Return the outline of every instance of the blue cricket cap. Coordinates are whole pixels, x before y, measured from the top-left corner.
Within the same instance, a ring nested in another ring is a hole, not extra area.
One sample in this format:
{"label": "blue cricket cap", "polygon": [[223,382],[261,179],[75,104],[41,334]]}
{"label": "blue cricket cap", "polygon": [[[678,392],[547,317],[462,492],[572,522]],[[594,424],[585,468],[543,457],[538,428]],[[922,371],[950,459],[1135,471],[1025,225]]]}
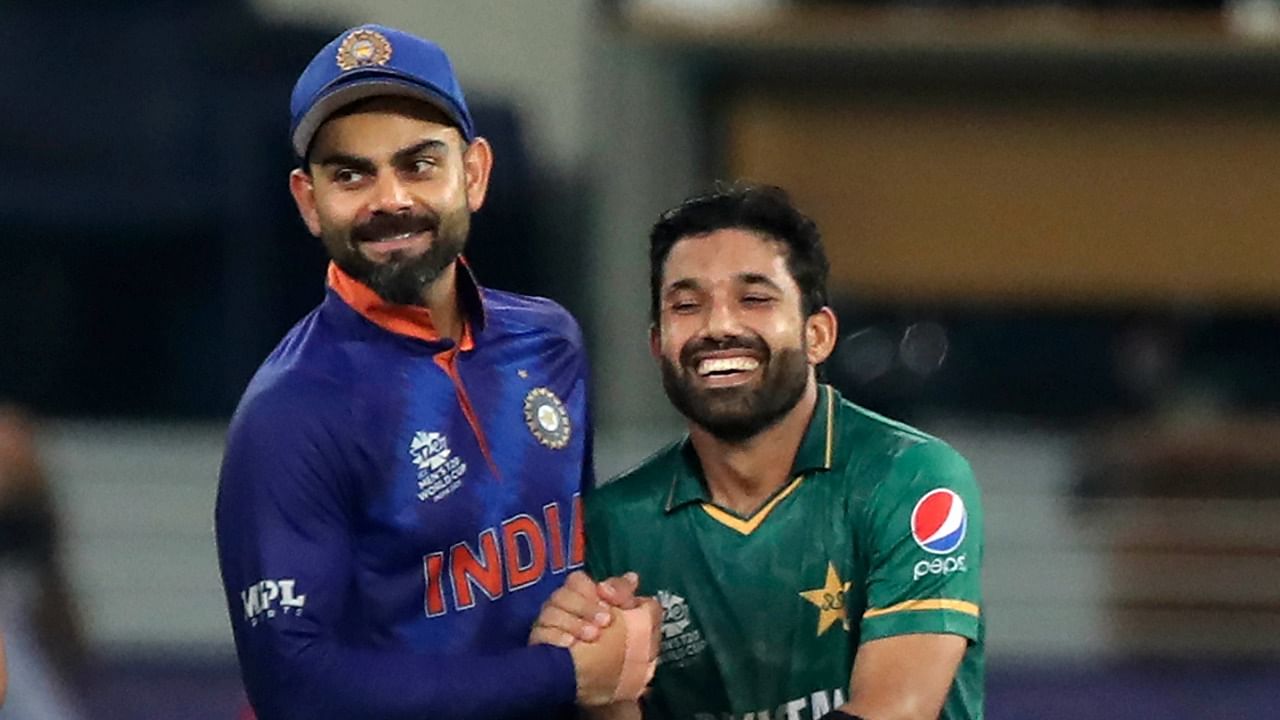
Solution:
{"label": "blue cricket cap", "polygon": [[396,29],[370,24],[349,29],[330,42],[312,60],[295,83],[290,102],[291,118],[290,135],[293,148],[298,157],[304,157],[317,130],[332,113],[353,102],[375,96],[402,96],[420,99],[437,107],[453,121],[467,142],[473,141],[475,136],[472,119],[448,56],[437,44]]}

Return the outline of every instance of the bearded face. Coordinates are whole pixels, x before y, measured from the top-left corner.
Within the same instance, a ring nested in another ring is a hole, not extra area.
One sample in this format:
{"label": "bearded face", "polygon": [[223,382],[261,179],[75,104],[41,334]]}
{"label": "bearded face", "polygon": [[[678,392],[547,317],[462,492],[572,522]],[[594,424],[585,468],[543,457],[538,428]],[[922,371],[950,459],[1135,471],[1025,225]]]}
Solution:
{"label": "bearded face", "polygon": [[664,356],[660,362],[664,389],[672,404],[687,418],[722,440],[736,443],[750,438],[773,425],[793,409],[803,396],[810,371],[802,336],[794,346],[771,348],[760,335],[750,334],[720,338],[696,338],[683,345],[676,361]]}
{"label": "bearded face", "polygon": [[308,229],[320,238],[336,266],[391,304],[426,304],[428,289],[463,253],[470,227],[470,214],[482,205],[493,155],[481,137],[468,145],[452,122],[433,106],[412,98],[378,97],[359,102],[335,114],[320,127],[308,155],[307,168],[294,171],[289,185]]}
{"label": "bearded face", "polygon": [[390,304],[422,304],[425,290],[463,253],[469,231],[470,214],[465,205],[441,214],[422,208],[395,214],[376,214],[367,221],[347,227],[322,223],[321,238],[331,258],[347,274],[368,287]]}
{"label": "bearded face", "polygon": [[[657,302],[659,313],[651,337],[652,349],[659,362],[664,387],[672,404],[693,423],[722,440],[738,443],[759,434],[789,414],[803,398],[814,376],[814,366],[828,354],[828,310],[806,317],[801,308],[801,293],[788,267],[785,245],[751,230],[728,228],[681,239],[672,246],[664,264]],[[810,346],[810,333],[814,333],[820,344]]]}

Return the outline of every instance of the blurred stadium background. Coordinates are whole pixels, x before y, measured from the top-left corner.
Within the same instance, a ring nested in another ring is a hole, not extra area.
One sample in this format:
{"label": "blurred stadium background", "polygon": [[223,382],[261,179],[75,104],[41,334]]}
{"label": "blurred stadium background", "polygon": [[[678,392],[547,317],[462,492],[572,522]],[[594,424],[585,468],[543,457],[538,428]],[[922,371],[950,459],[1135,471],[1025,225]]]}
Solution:
{"label": "blurred stadium background", "polygon": [[[321,297],[324,256],[297,219],[286,191],[288,89],[311,54],[346,25],[371,20],[434,37],[451,53],[497,161],[492,201],[477,218],[469,254],[486,284],[554,297],[584,322],[595,365],[598,466],[606,478],[680,432],[646,353],[646,232],[659,211],[716,179],[745,178],[784,185],[826,232],[843,332],[827,376],[854,400],[946,437],[970,458],[986,492],[990,719],[1280,718],[1280,132],[1280,4],[1272,2],[827,2],[792,0],[440,0],[66,1],[11,0],[0,7],[0,154],[9,170],[0,176],[0,397],[34,416],[37,447],[61,515],[67,618],[79,618],[85,651],[69,686],[80,711],[0,712],[9,718],[234,718],[243,704],[213,555],[211,511],[224,426],[249,375],[283,332]],[[21,591],[0,550],[0,613],[6,634],[21,639]]]}

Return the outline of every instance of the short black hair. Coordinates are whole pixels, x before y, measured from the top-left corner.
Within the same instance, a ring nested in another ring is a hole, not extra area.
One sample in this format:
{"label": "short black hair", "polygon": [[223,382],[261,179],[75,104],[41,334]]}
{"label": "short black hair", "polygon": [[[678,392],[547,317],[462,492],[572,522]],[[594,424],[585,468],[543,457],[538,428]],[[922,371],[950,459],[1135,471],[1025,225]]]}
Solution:
{"label": "short black hair", "polygon": [[723,229],[741,229],[757,232],[784,245],[787,250],[787,267],[801,293],[802,311],[806,317],[828,305],[827,284],[829,265],[816,223],[793,205],[786,191],[777,186],[737,183],[730,185],[718,185],[712,192],[692,197],[662,214],[650,232],[651,322],[658,322],[662,276],[665,262],[675,244],[685,238],[701,236]]}

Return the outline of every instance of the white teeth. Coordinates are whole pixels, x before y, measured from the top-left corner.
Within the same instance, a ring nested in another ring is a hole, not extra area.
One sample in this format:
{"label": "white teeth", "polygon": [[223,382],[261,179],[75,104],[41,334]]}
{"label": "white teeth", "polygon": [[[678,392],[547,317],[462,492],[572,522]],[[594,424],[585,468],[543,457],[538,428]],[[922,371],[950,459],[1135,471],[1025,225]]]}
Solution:
{"label": "white teeth", "polygon": [[697,367],[698,375],[705,376],[712,373],[741,371],[748,372],[756,369],[759,364],[758,360],[748,357],[727,357],[725,358],[710,358],[702,360]]}
{"label": "white teeth", "polygon": [[396,242],[405,240],[413,237],[418,233],[407,232],[383,237],[376,240],[373,242],[381,243]]}

